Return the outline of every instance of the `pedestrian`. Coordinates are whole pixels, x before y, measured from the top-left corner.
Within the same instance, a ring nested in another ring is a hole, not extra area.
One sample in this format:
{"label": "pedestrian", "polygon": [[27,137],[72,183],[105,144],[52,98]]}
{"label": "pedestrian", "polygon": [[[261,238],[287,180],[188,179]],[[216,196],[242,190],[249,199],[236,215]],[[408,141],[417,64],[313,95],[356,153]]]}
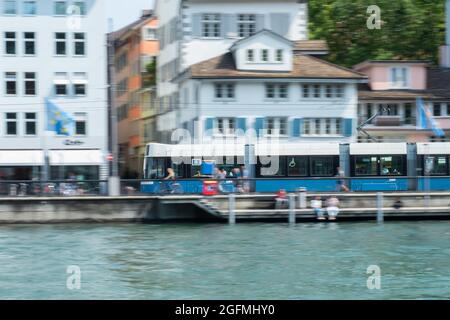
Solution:
{"label": "pedestrian", "polygon": [[311,200],[311,208],[313,208],[314,212],[314,213],[317,217],[318,220],[325,220],[324,213],[322,207],[322,200],[320,196],[318,196]]}
{"label": "pedestrian", "polygon": [[337,167],[337,179],[338,177],[337,184],[337,191],[339,192],[343,191],[348,193],[349,189],[346,185],[345,182],[345,173],[343,169],[340,168],[342,167]]}
{"label": "pedestrian", "polygon": [[333,196],[331,196],[327,201],[327,209],[328,219],[331,220],[336,220],[340,210],[339,209],[339,201],[337,197]]}

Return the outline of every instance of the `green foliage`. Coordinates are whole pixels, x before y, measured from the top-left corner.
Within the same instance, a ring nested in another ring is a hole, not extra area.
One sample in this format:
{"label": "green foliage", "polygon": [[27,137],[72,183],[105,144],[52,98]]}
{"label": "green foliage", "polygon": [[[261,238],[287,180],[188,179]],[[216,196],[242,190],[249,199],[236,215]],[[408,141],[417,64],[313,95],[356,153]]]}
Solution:
{"label": "green foliage", "polygon": [[[439,46],[444,44],[445,30],[445,23],[444,0],[309,0],[310,39],[326,39],[330,47],[330,53],[329,60],[338,64],[350,67],[367,59],[418,59],[438,62]],[[381,17],[382,25],[380,30],[375,29],[371,30],[367,28],[367,20],[370,16],[366,9],[371,5],[377,5],[381,10]]]}

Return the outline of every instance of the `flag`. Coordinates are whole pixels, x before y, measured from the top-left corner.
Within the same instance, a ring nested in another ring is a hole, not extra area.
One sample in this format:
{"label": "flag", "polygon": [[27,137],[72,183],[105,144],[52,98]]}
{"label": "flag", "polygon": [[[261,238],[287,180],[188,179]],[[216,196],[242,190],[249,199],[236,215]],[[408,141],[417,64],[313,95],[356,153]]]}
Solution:
{"label": "flag", "polygon": [[47,99],[45,99],[46,108],[47,122],[46,130],[56,132],[56,134],[61,135],[70,136],[74,135],[75,131],[75,121],[72,116],[65,112],[56,105]]}
{"label": "flag", "polygon": [[431,129],[436,137],[443,137],[445,136],[445,132],[441,129],[433,116],[433,115],[429,107],[425,105],[422,99],[423,98],[418,97],[416,101],[418,115],[417,120],[417,127],[421,129],[426,129],[424,130]]}

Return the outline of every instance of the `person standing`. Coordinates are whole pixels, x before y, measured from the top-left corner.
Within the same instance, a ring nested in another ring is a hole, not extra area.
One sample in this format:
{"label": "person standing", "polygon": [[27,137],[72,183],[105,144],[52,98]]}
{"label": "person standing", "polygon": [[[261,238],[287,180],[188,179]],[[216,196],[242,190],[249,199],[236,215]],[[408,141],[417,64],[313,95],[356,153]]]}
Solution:
{"label": "person standing", "polygon": [[349,189],[346,185],[345,182],[345,173],[343,169],[340,168],[342,167],[337,167],[337,179],[338,177],[337,184],[337,191],[339,192],[343,191],[348,193]]}

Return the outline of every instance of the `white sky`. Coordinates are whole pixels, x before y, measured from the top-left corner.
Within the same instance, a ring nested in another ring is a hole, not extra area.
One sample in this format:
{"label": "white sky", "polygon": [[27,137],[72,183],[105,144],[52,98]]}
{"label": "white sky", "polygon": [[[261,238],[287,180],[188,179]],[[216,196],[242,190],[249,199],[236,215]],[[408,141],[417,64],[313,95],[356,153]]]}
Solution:
{"label": "white sky", "polygon": [[126,25],[138,19],[140,16],[143,9],[152,9],[154,0],[107,0],[107,7],[108,17],[113,18],[114,30],[117,30]]}

